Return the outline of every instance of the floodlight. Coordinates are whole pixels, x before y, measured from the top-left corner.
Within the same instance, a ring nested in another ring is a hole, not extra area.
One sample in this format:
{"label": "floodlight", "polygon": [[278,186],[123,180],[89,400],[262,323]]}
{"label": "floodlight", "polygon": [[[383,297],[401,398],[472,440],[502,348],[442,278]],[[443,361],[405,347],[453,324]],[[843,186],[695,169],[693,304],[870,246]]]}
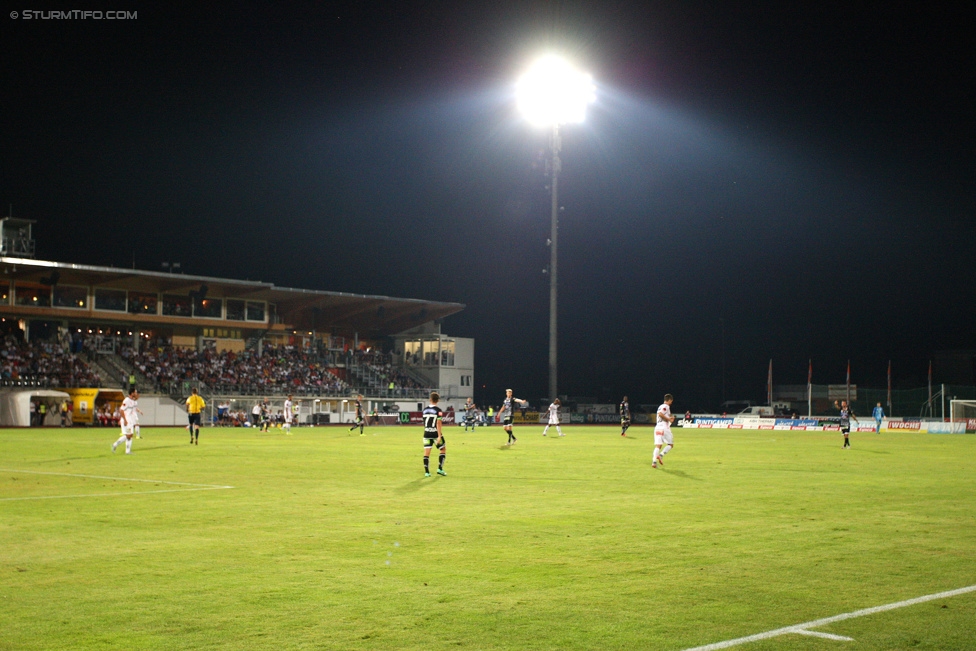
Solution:
{"label": "floodlight", "polygon": [[536,126],[551,129],[550,143],[551,163],[550,167],[552,208],[551,212],[550,263],[548,270],[550,287],[549,388],[549,398],[554,400],[558,397],[557,374],[557,317],[558,273],[557,268],[558,202],[558,178],[561,170],[559,126],[563,124],[582,122],[585,118],[586,107],[595,100],[595,87],[589,74],[578,71],[563,59],[553,55],[547,55],[535,61],[525,74],[518,79],[516,86],[518,107],[529,122]]}
{"label": "floodlight", "polygon": [[519,79],[516,85],[518,106],[528,121],[537,126],[550,126],[569,123],[578,123],[584,120],[587,105],[595,100],[595,88],[590,75],[576,70],[566,60],[549,54],[537,60]]}

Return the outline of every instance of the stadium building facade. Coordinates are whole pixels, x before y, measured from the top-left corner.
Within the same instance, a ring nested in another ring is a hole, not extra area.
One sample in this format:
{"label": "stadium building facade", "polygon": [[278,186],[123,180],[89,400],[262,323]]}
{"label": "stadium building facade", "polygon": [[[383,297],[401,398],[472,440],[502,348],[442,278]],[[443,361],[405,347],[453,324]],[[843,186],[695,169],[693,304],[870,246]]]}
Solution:
{"label": "stadium building facade", "polygon": [[[8,344],[53,346],[83,360],[98,376],[101,387],[61,385],[85,384],[85,380],[38,381],[34,375],[5,373],[0,383],[5,390],[78,389],[124,389],[134,383],[144,395],[168,397],[177,405],[196,385],[214,409],[219,405],[246,412],[259,400],[268,399],[272,410],[289,392],[301,400],[300,423],[349,421],[351,398],[362,392],[370,412],[414,411],[434,388],[444,396],[443,405],[460,407],[473,394],[474,340],[449,336],[440,331],[443,319],[464,309],[464,304],[280,287],[264,282],[38,260],[28,257],[4,256],[0,258],[0,328]],[[229,367],[258,369],[242,379],[225,370]],[[208,364],[210,383],[198,377],[197,370]],[[286,363],[295,365],[301,373],[284,369]],[[102,406],[93,401],[88,407],[93,412]],[[173,369],[182,359],[188,368]],[[153,365],[166,363],[166,373]]]}

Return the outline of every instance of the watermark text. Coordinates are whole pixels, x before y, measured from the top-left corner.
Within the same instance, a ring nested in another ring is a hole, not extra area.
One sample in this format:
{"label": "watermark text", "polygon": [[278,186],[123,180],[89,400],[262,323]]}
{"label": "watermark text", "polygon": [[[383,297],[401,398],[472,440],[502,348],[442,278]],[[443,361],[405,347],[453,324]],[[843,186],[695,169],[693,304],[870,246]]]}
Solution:
{"label": "watermark text", "polygon": [[138,20],[138,11],[132,11],[70,10],[58,11],[25,9],[21,11],[10,11],[10,19],[35,20]]}

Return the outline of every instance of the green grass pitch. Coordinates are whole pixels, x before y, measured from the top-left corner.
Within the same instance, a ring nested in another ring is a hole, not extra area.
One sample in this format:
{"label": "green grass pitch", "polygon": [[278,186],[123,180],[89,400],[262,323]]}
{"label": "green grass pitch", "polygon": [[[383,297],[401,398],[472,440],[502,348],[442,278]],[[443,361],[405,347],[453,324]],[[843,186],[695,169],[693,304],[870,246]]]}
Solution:
{"label": "green grass pitch", "polygon": [[[567,437],[541,437],[542,426],[516,426],[517,444],[508,449],[502,428],[446,428],[448,477],[423,477],[420,427],[369,427],[363,437],[342,427],[295,429],[292,436],[241,429],[204,429],[199,446],[191,446],[183,429],[146,429],[132,456],[110,452],[116,429],[2,430],[0,438],[0,649],[602,649],[687,649],[976,584],[976,436],[853,434],[851,450],[842,450],[838,433],[675,429],[676,444],[663,469],[651,469],[652,430],[634,426],[623,439],[615,427],[566,426]],[[817,628],[852,642],[792,633],[735,647],[750,650],[976,649],[976,591]]]}

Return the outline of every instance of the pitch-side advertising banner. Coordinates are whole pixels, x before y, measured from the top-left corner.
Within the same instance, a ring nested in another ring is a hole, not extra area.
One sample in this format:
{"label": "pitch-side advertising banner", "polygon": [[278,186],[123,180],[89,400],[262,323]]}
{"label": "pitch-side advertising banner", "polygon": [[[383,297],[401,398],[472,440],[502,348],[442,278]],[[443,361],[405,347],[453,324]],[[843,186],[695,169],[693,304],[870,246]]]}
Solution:
{"label": "pitch-side advertising banner", "polygon": [[960,422],[927,422],[928,429],[928,433],[933,434],[966,434],[966,423]]}
{"label": "pitch-side advertising banner", "polygon": [[[407,423],[412,424],[423,424],[423,419],[422,412],[414,411],[409,412],[400,412],[400,422],[403,424]],[[442,420],[442,424],[455,424],[455,412],[449,411],[444,413]]]}

